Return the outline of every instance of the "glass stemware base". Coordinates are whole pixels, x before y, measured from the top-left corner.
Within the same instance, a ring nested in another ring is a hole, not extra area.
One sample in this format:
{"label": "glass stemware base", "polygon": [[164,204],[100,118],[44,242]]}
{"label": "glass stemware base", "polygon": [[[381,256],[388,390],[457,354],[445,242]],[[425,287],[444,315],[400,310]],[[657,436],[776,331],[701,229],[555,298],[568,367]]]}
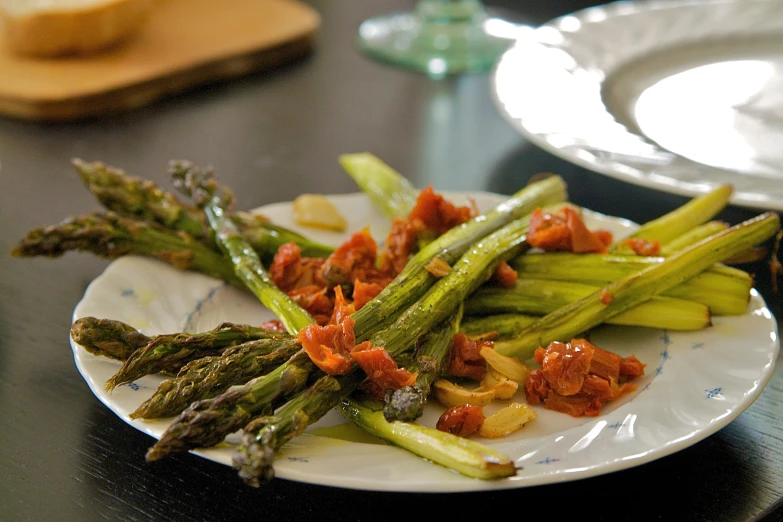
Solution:
{"label": "glass stemware base", "polygon": [[386,15],[364,21],[359,28],[358,46],[363,53],[381,62],[422,72],[434,77],[440,77],[451,74],[488,71],[513,42],[509,29],[512,24],[488,16],[481,2],[473,0],[447,2],[434,0],[420,0],[413,12]]}

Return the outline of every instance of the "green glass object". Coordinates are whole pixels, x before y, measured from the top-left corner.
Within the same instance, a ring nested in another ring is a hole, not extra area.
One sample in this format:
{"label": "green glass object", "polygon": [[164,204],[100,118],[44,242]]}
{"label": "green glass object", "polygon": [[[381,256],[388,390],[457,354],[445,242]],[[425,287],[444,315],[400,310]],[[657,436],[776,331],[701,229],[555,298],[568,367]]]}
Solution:
{"label": "green glass object", "polygon": [[372,58],[385,63],[422,72],[434,77],[441,77],[451,74],[482,72],[491,69],[500,57],[513,43],[513,26],[504,20],[489,17],[482,2],[475,0],[419,0],[413,12],[386,15],[364,21],[359,28],[358,44],[361,51]]}

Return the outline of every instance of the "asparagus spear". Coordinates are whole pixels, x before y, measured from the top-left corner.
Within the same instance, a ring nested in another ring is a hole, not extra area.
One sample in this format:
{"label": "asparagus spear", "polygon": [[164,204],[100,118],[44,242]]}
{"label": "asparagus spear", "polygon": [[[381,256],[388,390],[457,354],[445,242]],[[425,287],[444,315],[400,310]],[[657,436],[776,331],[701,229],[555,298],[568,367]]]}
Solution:
{"label": "asparagus spear", "polygon": [[158,442],[149,449],[146,455],[146,460],[152,462],[171,454],[202,447],[211,447],[223,441],[226,436],[243,428],[257,415],[270,414],[287,398],[304,389],[314,366],[303,350],[298,350],[287,362],[278,366],[268,374],[254,378],[243,385],[230,388],[216,397],[195,401],[177,416]]}
{"label": "asparagus spear", "polygon": [[[449,273],[434,284],[421,299],[412,305],[388,327],[372,336],[371,341],[374,346],[384,347],[392,357],[397,356],[433,327],[453,314],[462,301],[489,278],[499,263],[519,253],[526,243],[527,219],[517,219],[477,242],[456,262]],[[272,477],[274,456],[279,448],[325,414],[351,393],[361,382],[363,373],[355,366],[344,376],[325,376],[278,408],[273,415],[256,419],[246,427],[235,463],[246,482],[252,485]],[[157,459],[171,452],[170,437],[165,433],[148,453],[148,458]],[[182,440],[176,440],[173,447],[181,448]],[[193,438],[189,444],[198,443]]]}
{"label": "asparagus spear", "polygon": [[104,207],[120,215],[132,217],[145,221],[158,223],[166,228],[183,231],[200,240],[208,236],[202,213],[197,208],[185,205],[173,194],[162,190],[153,182],[128,175],[125,171],[97,162],[89,163],[77,158],[72,160],[72,165],[88,189]]}
{"label": "asparagus spear", "polygon": [[[235,273],[266,307],[280,319],[287,331],[294,334],[314,321],[311,315],[301,308],[284,292],[275,285],[263,265],[258,255],[239,232],[235,224],[226,213],[224,206],[228,200],[224,188],[218,186],[213,177],[212,170],[200,170],[188,161],[173,161],[170,165],[170,172],[176,187],[194,199],[203,210],[212,228],[215,232],[218,245],[231,262]],[[222,198],[217,194],[220,187],[223,192]]]}
{"label": "asparagus spear", "polygon": [[390,218],[394,218],[408,215],[415,206],[419,191],[404,177],[373,154],[367,153],[354,153],[339,156],[339,162],[360,188],[370,199],[374,205]]}
{"label": "asparagus spear", "polygon": [[386,396],[383,407],[383,415],[387,421],[416,421],[423,413],[425,404],[430,393],[432,383],[441,376],[447,363],[453,336],[459,331],[464,309],[464,304],[460,303],[456,312],[450,317],[445,320],[432,331],[425,335],[421,344],[417,347],[413,363],[405,367],[412,373],[417,373],[416,384],[397,389]]}
{"label": "asparagus spear", "polygon": [[496,314],[484,316],[470,316],[464,317],[461,323],[461,331],[470,337],[483,336],[495,333],[501,339],[508,339],[520,333],[540,318],[540,316],[512,313]]}
{"label": "asparagus spear", "polygon": [[[656,219],[643,224],[629,237],[634,238],[652,240],[657,240],[662,244],[667,243],[696,227],[710,220],[723,210],[728,203],[733,192],[733,187],[729,185],[720,185],[709,192],[693,198],[674,210]],[[629,251],[621,243],[615,247],[615,251],[620,252]]]}
{"label": "asparagus spear", "polygon": [[93,317],[84,317],[78,319],[72,324],[70,333],[73,341],[85,348],[90,353],[122,361],[127,360],[133,352],[149,343],[151,338],[143,334],[129,324],[119,321],[108,319],[100,319]]}
{"label": "asparagus spear", "polygon": [[207,356],[193,361],[184,366],[175,378],[164,380],[152,395],[130,414],[131,418],[155,419],[177,415],[195,401],[214,397],[225,391],[231,386],[245,383],[251,379],[265,374],[283,364],[299,351],[300,347],[292,336],[286,339],[259,339],[232,346],[219,356]]}
{"label": "asparagus spear", "polygon": [[714,264],[767,240],[775,235],[780,228],[780,218],[776,213],[766,212],[756,217],[733,226],[693,245],[667,258],[663,262],[616,281],[582,299],[565,306],[543,317],[514,339],[495,343],[495,348],[499,353],[527,360],[538,346],[545,346],[556,340],[568,340],[620,313],[629,309],[698,274]]}
{"label": "asparagus spear", "polygon": [[[122,170],[108,166],[100,162],[89,163],[79,159],[75,159],[71,162],[84,183],[102,205],[120,215],[146,221],[157,223],[168,229],[182,231],[214,248],[203,212],[196,207],[182,203],[174,194],[164,191],[153,182],[129,175]],[[303,255],[310,257],[326,257],[333,251],[332,247],[315,242],[299,234],[271,223],[264,217],[249,212],[237,211],[231,216],[241,233],[265,261],[269,260],[281,245],[290,242],[296,242],[302,249]],[[233,203],[233,196],[228,192],[226,204],[230,207]]]}
{"label": "asparagus spear", "polygon": [[[493,286],[487,286],[479,289],[465,301],[465,312],[469,315],[486,315],[510,313],[519,313],[537,315],[544,315],[601,290],[598,286],[559,280],[537,280],[526,277],[517,281],[513,288],[504,288]],[[699,330],[711,325],[711,315],[706,305],[694,301],[662,296],[656,296],[616,315],[606,319],[606,323],[675,330]]]}
{"label": "asparagus spear", "polygon": [[17,257],[45,256],[53,258],[58,257],[69,251],[86,251],[108,260],[127,255],[138,255],[156,258],[182,270],[195,270],[238,286],[242,284],[235,274],[230,264],[220,254],[183,232],[178,233],[149,223],[123,217],[111,212],[68,218],[59,224],[31,230],[12,250],[11,255]]}
{"label": "asparagus spear", "polygon": [[[654,256],[631,256],[611,254],[575,254],[560,252],[543,254],[531,254],[520,256],[510,263],[517,270],[521,279],[545,279],[597,285],[604,285],[612,282],[653,265],[660,264],[666,258]],[[716,264],[692,278],[661,293],[660,295],[690,300],[707,305],[712,315],[740,315],[746,312],[754,279],[746,271],[720,264]]]}
{"label": "asparagus spear", "polygon": [[698,225],[665,243],[662,244],[660,254],[664,256],[672,254],[705,238],[729,227],[729,224],[724,221],[714,220]]}
{"label": "asparagus spear", "polygon": [[204,356],[221,354],[229,347],[252,340],[263,339],[287,339],[288,335],[253,326],[230,323],[223,323],[209,331],[191,334],[187,333],[164,334],[153,337],[147,344],[134,351],[115,374],[107,382],[105,387],[109,391],[120,385],[125,384],[149,374],[164,373],[175,374],[185,365]]}
{"label": "asparagus spear", "polygon": [[406,449],[430,461],[447,467],[469,477],[486,480],[510,477],[516,475],[516,469],[513,461],[503,454],[467,438],[458,436],[414,423],[397,421],[388,421],[382,412],[369,401],[349,397],[342,400],[339,406],[341,413],[366,431],[396,445]]}

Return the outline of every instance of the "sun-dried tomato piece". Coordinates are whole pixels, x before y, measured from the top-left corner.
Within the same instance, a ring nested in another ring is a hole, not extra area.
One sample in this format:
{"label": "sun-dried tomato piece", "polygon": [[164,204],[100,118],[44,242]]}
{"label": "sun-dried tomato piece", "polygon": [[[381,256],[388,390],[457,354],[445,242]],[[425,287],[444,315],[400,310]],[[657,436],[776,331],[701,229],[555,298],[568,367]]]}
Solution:
{"label": "sun-dried tomato piece", "polygon": [[357,279],[354,282],[352,294],[353,304],[354,308],[357,310],[361,309],[364,305],[373,299],[387,286],[384,284],[372,282],[368,284]]}
{"label": "sun-dried tomato piece", "polygon": [[483,346],[494,346],[494,342],[478,339],[471,339],[464,333],[460,332],[453,336],[449,354],[447,373],[452,376],[459,377],[466,377],[480,382],[486,372],[487,366],[486,362],[479,352]]}
{"label": "sun-dried tomato piece", "polygon": [[578,393],[588,372],[593,354],[591,347],[582,345],[576,345],[571,343],[553,342],[548,347],[541,362],[541,371],[554,391],[561,395],[572,395]]}
{"label": "sun-dried tomato piece", "polygon": [[570,250],[570,234],[564,217],[560,215],[544,211],[542,208],[536,208],[531,215],[528,235],[527,240],[531,246],[542,249],[546,251],[566,251]]}
{"label": "sun-dried tomato piece", "polygon": [[490,281],[495,283],[505,288],[510,288],[514,287],[518,277],[518,272],[514,269],[505,261],[502,261],[498,266],[492,276]]}
{"label": "sun-dried tomato piece", "polygon": [[450,229],[467,221],[476,215],[476,209],[470,206],[456,206],[441,195],[434,191],[430,184],[420,191],[415,205],[408,217],[408,221],[420,220],[424,224],[427,230],[431,231],[436,235],[441,235]]}
{"label": "sun-dried tomato piece", "polygon": [[368,229],[366,228],[351,235],[351,237],[343,243],[322,263],[321,276],[328,287],[351,283],[356,279],[366,280],[376,275],[377,271],[375,266],[378,248],[376,242],[370,234]]}
{"label": "sun-dried tomato piece", "polygon": [[417,373],[410,373],[406,368],[399,368],[397,364],[385,349],[381,347],[373,346],[368,340],[352,349],[351,357],[363,370],[367,376],[367,380],[362,383],[362,388],[378,399],[383,399],[388,389],[397,389],[415,384]]}
{"label": "sun-dried tomato piece", "polygon": [[568,251],[576,253],[605,253],[613,238],[612,234],[605,230],[592,231],[587,228],[580,214],[570,207],[563,207],[561,213],[550,213],[538,208],[532,213],[528,236],[529,245],[548,251]]}
{"label": "sun-dried tomato piece", "polygon": [[540,370],[533,370],[524,381],[524,387],[526,398],[529,404],[539,404],[547,397],[551,390],[551,387]]}
{"label": "sun-dried tomato piece", "polygon": [[436,424],[436,429],[462,437],[466,437],[478,431],[484,423],[485,418],[482,407],[470,404],[466,404],[461,406],[457,406],[447,409],[439,418]]}
{"label": "sun-dried tomato piece", "polygon": [[619,364],[620,382],[625,378],[637,377],[643,375],[646,364],[641,362],[633,355],[621,359]]}
{"label": "sun-dried tomato piece", "polygon": [[291,297],[293,301],[315,318],[317,323],[321,325],[328,323],[332,315],[334,303],[333,299],[328,295],[327,288],[316,285],[308,285],[290,290],[286,293]]}
{"label": "sun-dried tomato piece", "polygon": [[388,235],[384,243],[384,247],[380,255],[379,267],[381,271],[392,276],[395,276],[400,273],[407,263],[411,255],[415,251],[418,239],[419,233],[425,229],[424,225],[421,221],[411,222],[402,218],[395,218],[392,222],[391,230]]}
{"label": "sun-dried tomato piece", "polygon": [[286,332],[286,329],[282,322],[278,319],[273,319],[260,324],[260,328],[271,331],[278,332]]}
{"label": "sun-dried tomato piece", "polygon": [[588,229],[581,217],[575,210],[569,207],[564,207],[563,211],[566,217],[567,226],[570,232],[571,242],[571,246],[570,250],[575,253],[607,253],[607,246],[603,242],[601,238]]}
{"label": "sun-dried tomato piece", "polygon": [[312,285],[323,286],[323,281],[320,275],[320,270],[324,260],[319,258],[312,258],[302,257],[300,247],[293,243],[287,243],[279,247],[269,268],[270,279],[281,289],[286,292],[298,288]]}
{"label": "sun-dried tomato piece", "polygon": [[435,192],[432,187],[428,186],[420,191],[415,206],[406,218],[397,218],[393,220],[391,230],[386,239],[380,257],[379,266],[380,270],[392,276],[399,274],[415,251],[419,241],[425,236],[437,237],[450,229],[467,221],[479,213],[474,206],[457,206]]}
{"label": "sun-dried tomato piece", "polygon": [[623,243],[632,249],[637,255],[644,256],[656,256],[660,255],[661,248],[659,240],[649,240],[638,238],[628,238],[623,241]]}
{"label": "sun-dried tomato piece", "polygon": [[545,408],[565,413],[575,417],[598,415],[606,403],[636,389],[636,385],[627,381],[632,378],[643,374],[644,365],[633,356],[625,358],[596,346],[585,339],[572,339],[570,343],[552,342],[546,349],[539,347],[534,351],[534,360],[542,367],[530,372],[524,383],[525,396],[530,404],[544,404]]}
{"label": "sun-dried tomato piece", "polygon": [[352,365],[351,352],[355,346],[354,322],[349,313],[353,307],[346,304],[341,291],[336,290],[338,305],[334,307],[334,315],[332,324],[320,325],[316,324],[308,325],[297,334],[297,340],[302,346],[314,364],[329,375],[343,375],[349,371]]}

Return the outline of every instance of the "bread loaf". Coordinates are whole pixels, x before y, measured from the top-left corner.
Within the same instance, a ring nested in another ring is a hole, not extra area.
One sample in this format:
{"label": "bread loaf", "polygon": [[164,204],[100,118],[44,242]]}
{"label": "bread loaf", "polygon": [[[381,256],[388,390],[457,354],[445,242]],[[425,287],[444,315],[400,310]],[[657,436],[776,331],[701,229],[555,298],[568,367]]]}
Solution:
{"label": "bread loaf", "polygon": [[0,0],[0,13],[3,19],[5,32],[5,43],[12,52],[26,56],[51,57],[92,53],[120,43],[140,29],[153,11],[156,0]]}

